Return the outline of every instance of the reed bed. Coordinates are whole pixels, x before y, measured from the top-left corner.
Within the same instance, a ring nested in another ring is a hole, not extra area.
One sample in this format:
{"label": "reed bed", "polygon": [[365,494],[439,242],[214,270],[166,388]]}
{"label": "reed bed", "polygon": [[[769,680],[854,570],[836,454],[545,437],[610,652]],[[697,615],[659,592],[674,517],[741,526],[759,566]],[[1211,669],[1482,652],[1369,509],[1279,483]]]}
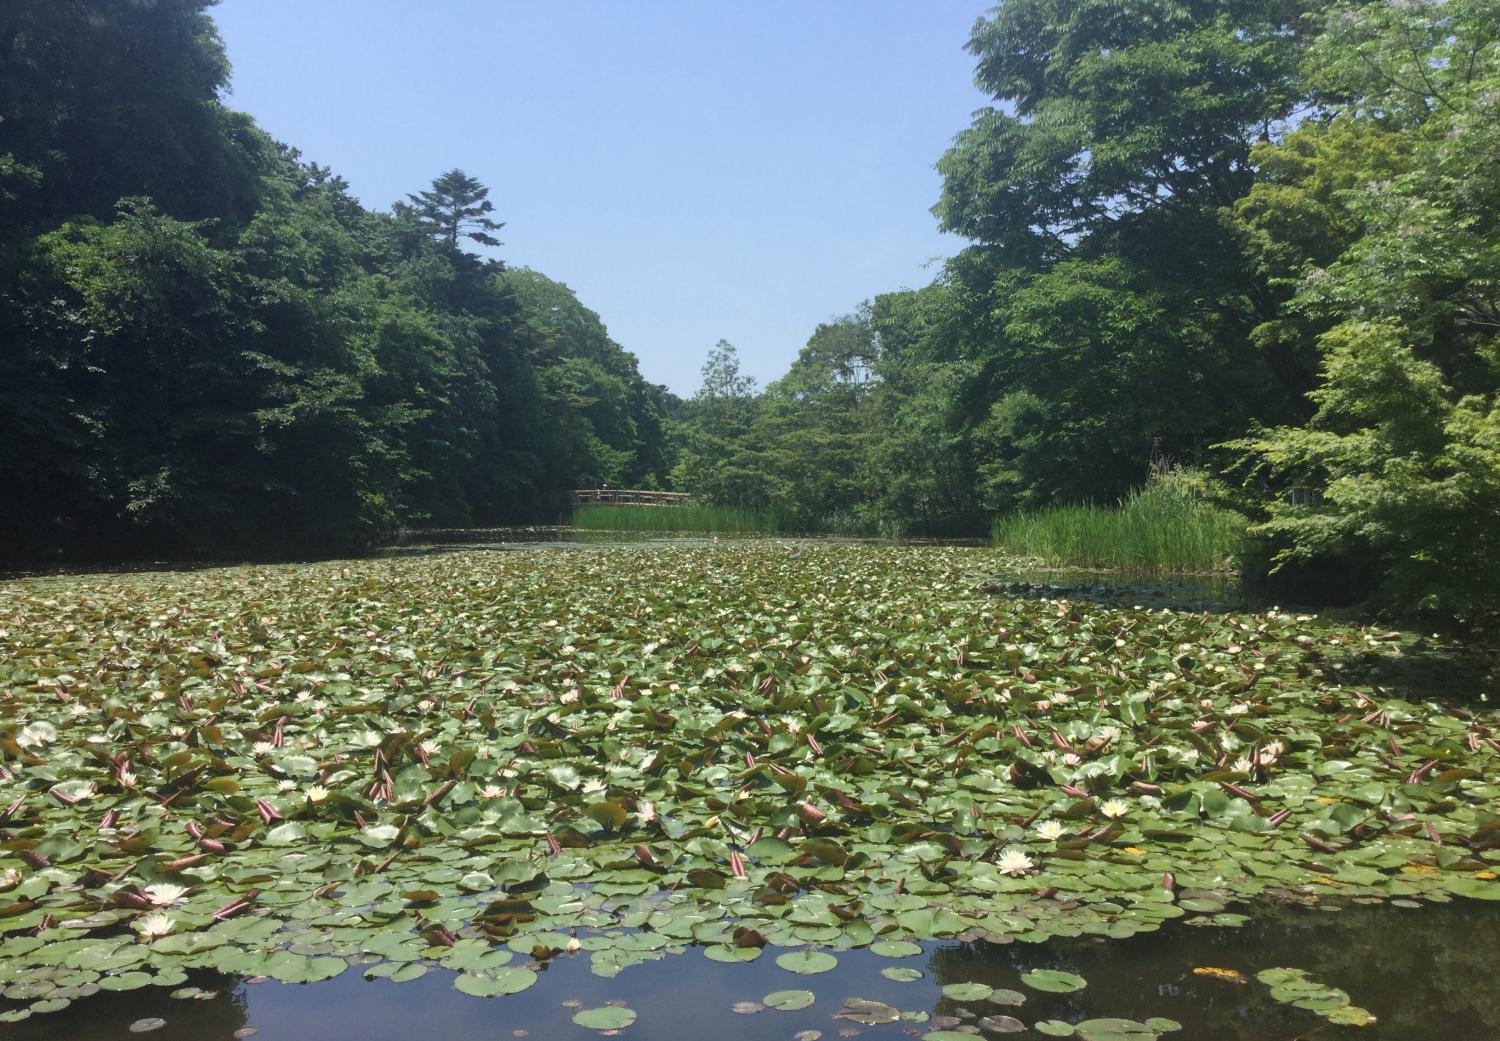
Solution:
{"label": "reed bed", "polygon": [[1247,522],[1240,514],[1218,506],[1170,482],[1152,482],[1116,506],[1078,505],[1050,507],[1003,516],[995,520],[991,537],[996,546],[1012,554],[1040,560],[1053,565],[1119,570],[1145,574],[1232,571],[1241,551]]}

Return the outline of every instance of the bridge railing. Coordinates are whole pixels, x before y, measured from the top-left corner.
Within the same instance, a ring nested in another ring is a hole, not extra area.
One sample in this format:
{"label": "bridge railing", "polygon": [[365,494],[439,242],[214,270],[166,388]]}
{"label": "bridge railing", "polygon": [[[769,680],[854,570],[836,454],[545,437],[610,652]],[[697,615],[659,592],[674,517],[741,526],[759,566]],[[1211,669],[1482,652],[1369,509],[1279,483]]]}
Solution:
{"label": "bridge railing", "polygon": [[563,493],[563,504],[572,506],[600,504],[654,506],[672,506],[685,504],[692,499],[691,493],[636,489],[595,488],[591,489],[574,489]]}

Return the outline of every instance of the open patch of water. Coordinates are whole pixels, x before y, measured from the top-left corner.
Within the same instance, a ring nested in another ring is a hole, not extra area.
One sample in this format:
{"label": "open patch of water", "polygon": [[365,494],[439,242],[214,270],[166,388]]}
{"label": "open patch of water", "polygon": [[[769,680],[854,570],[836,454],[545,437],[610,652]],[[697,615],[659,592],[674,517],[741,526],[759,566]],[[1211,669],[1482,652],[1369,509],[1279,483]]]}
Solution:
{"label": "open patch of water", "polygon": [[[654,1041],[699,1041],[706,1037],[754,1041],[854,1037],[898,1039],[945,1031],[994,1038],[1021,1023],[1017,1037],[1039,1037],[1037,1023],[1070,1024],[1100,1019],[1175,1020],[1182,1029],[1161,1035],[1186,1041],[1287,1041],[1307,1037],[1392,1041],[1422,1038],[1473,1041],[1494,1037],[1500,1020],[1500,906],[1461,901],[1415,908],[1381,905],[1264,906],[1239,929],[1180,924],[1125,940],[1057,939],[1044,944],[933,942],[909,957],[882,957],[867,949],[841,952],[836,967],[815,975],[797,975],[777,966],[774,950],[747,964],[722,964],[692,953],[630,969],[613,979],[591,976],[586,959],[564,957],[547,964],[538,984],[521,994],[485,1000],[452,990],[452,973],[435,969],[415,982],[366,981],[355,967],[330,982],[307,985],[255,983],[199,972],[189,982],[209,996],[172,998],[161,988],[95,995],[61,1011],[0,1028],[3,1041],[112,1041],[130,1036],[133,1023],[156,1041],[224,1041],[253,1035],[258,1041],[404,1041],[413,1037],[587,1039],[601,1033],[573,1021],[580,1010],[623,1006],[636,1016],[617,1036]],[[1280,1003],[1255,974],[1274,967],[1299,968],[1377,1016],[1377,1022],[1360,1029],[1331,1025],[1315,1013]],[[1040,969],[1075,974],[1087,982],[1083,989],[1060,994],[1028,987],[1022,975]],[[814,1000],[804,1008],[765,1007],[765,996],[787,990],[809,990]],[[912,969],[921,976],[898,983],[881,972]],[[850,1020],[850,998],[867,1001],[851,1010],[877,1022]],[[888,1024],[881,1005],[905,1015]]]}

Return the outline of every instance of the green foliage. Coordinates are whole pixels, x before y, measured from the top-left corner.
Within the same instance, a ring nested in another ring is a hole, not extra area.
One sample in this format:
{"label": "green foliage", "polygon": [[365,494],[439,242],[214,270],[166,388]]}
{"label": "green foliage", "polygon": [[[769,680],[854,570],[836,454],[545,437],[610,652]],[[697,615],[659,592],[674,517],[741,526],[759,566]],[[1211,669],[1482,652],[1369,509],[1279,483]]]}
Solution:
{"label": "green foliage", "polygon": [[1300,334],[1321,356],[1321,385],[1308,396],[1317,409],[1305,425],[1265,428],[1233,443],[1263,520],[1253,531],[1267,544],[1272,566],[1284,572],[1360,561],[1376,604],[1466,626],[1493,626],[1500,618],[1500,316],[1495,295],[1500,283],[1500,178],[1494,158],[1500,145],[1500,23],[1487,0],[1454,3],[1348,4],[1331,13],[1308,72],[1332,100],[1333,118],[1262,150],[1272,181],[1253,192],[1238,212],[1264,257],[1290,266],[1284,277],[1296,290],[1287,307]]}
{"label": "green foliage", "polygon": [[0,357],[0,439],[27,449],[0,456],[0,555],[12,560],[64,557],[280,555],[367,549],[401,525],[487,523],[533,518],[557,489],[595,480],[661,481],[668,469],[661,390],[643,384],[635,363],[564,287],[464,253],[462,243],[497,245],[487,188],[455,169],[390,213],[366,211],[329,170],[305,163],[219,102],[229,71],[204,0],[112,0],[83,6],[18,0],[0,14],[0,115],[6,134],[0,161]]}
{"label": "green foliage", "polygon": [[[806,545],[724,539],[698,548],[447,554],[305,564],[25,579],[0,585],[1,801],[10,838],[0,848],[0,972],[9,1014],[55,1012],[95,988],[182,987],[193,969],[305,984],[359,969],[397,985],[444,971],[461,993],[497,1001],[539,985],[540,968],[568,955],[600,977],[698,945],[713,960],[773,962],[784,983],[847,996],[850,983],[823,974],[876,955],[928,968],[947,1002],[976,1003],[975,1014],[1045,1000],[1004,989],[975,946],[951,939],[998,930],[1024,944],[1087,934],[1092,945],[1156,931],[1176,919],[1223,925],[1226,906],[1289,891],[1305,900],[1496,901],[1494,707],[1400,698],[1354,680],[1350,659],[1401,660],[1387,633],[1276,611],[1252,615],[1137,610],[990,594],[995,554],[985,549]],[[1106,990],[1108,972],[1084,977],[1027,959],[1003,975],[1041,995]],[[1331,1013],[1349,998],[1280,969],[1272,996]],[[1078,1023],[1079,1037],[1144,1039],[1143,1024],[1099,1018]],[[863,1024],[893,1023],[897,1008],[855,997],[836,1016]],[[629,1012],[603,1003],[577,1017],[584,1026],[625,1028]],[[826,999],[775,990],[765,1004],[791,1011]],[[1287,923],[1276,923],[1272,945],[1284,952]]]}
{"label": "green foliage", "polygon": [[1210,496],[1209,481],[1201,472],[1160,469],[1146,485],[1113,507],[1085,505],[1054,506],[1005,515],[996,520],[992,533],[994,544],[1006,552],[1056,565],[1122,570],[1142,574],[1220,571],[1232,567],[1242,548],[1246,525],[1244,516],[1214,504]]}

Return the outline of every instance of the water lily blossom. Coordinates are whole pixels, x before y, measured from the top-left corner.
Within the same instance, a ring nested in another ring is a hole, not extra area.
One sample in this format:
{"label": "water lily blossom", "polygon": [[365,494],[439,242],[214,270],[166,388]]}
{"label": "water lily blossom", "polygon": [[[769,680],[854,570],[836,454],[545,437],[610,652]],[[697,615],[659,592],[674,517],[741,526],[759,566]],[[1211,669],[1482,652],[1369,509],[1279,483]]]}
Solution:
{"label": "water lily blossom", "polygon": [[135,922],[135,929],[143,941],[147,941],[167,935],[172,931],[175,925],[175,920],[169,915],[159,912],[146,915]]}
{"label": "water lily blossom", "polygon": [[1035,830],[1042,840],[1054,841],[1061,838],[1066,832],[1064,826],[1058,821],[1048,819],[1038,823]]}
{"label": "water lily blossom", "polygon": [[325,786],[318,784],[312,784],[306,790],[306,794],[307,800],[314,803],[323,801],[329,796],[330,792]]}
{"label": "water lily blossom", "polygon": [[154,905],[160,907],[169,907],[182,901],[188,893],[189,888],[171,883],[156,883],[144,887],[143,891],[148,900]]}
{"label": "water lily blossom", "polygon": [[1105,816],[1111,819],[1116,819],[1124,816],[1129,813],[1130,807],[1126,801],[1119,799],[1112,799],[1103,803],[1100,808],[1100,812]]}
{"label": "water lily blossom", "polygon": [[997,869],[1003,874],[1014,876],[1021,876],[1034,869],[1035,865],[1030,856],[1021,851],[1008,849],[1002,852],[996,862]]}

